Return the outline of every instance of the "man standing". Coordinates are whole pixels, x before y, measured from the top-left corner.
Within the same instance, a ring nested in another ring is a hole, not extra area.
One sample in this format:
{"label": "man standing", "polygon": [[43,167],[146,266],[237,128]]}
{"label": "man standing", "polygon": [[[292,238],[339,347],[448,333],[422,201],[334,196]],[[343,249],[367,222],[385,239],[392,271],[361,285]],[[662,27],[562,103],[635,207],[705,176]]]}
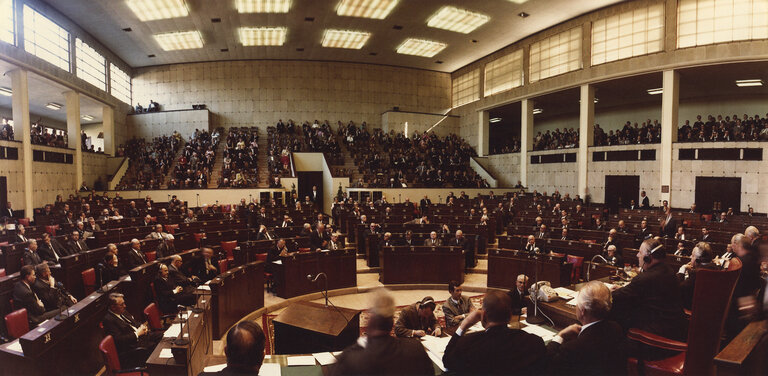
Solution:
{"label": "man standing", "polygon": [[476,310],[469,298],[462,296],[463,289],[461,284],[457,281],[450,281],[448,287],[450,296],[443,304],[443,310],[447,327],[453,327],[458,326],[461,322],[470,312]]}
{"label": "man standing", "polygon": [[403,309],[395,325],[395,334],[399,337],[422,337],[428,334],[436,336],[440,336],[442,332],[441,328],[435,317],[434,312],[436,305],[432,297],[428,296],[419,301]]}
{"label": "man standing", "polygon": [[202,249],[201,255],[194,261],[194,265],[192,269],[194,274],[200,279],[201,283],[204,283],[216,277],[219,273],[217,264],[213,257],[213,250],[207,247]]}
{"label": "man standing", "polygon": [[[518,329],[509,329],[507,325],[511,317],[511,303],[507,295],[499,291],[489,291],[483,301],[482,309],[473,311],[463,320],[446,347],[443,359],[444,366],[451,371],[463,374],[536,374],[546,353],[543,340],[537,336]],[[486,330],[467,334],[466,331],[479,321]]]}
{"label": "man standing", "polygon": [[641,209],[650,209],[650,203],[649,199],[646,195],[646,192],[643,190],[640,195],[641,195]]}

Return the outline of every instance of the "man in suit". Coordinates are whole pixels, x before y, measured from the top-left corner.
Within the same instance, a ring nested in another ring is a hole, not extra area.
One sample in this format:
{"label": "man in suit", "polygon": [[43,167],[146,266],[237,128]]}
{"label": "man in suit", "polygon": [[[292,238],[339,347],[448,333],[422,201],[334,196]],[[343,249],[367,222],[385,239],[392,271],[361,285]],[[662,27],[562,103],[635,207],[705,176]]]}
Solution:
{"label": "man in suit", "polygon": [[420,212],[421,215],[425,215],[429,212],[429,208],[432,204],[432,203],[428,196],[426,194],[423,199],[420,200],[419,208]]}
{"label": "man in suit", "polygon": [[99,282],[103,285],[111,281],[117,280],[121,277],[127,273],[119,266],[119,260],[116,254],[111,253],[107,253],[104,258],[103,263],[104,267],[102,270],[102,274],[100,279],[97,279],[97,285]]}
{"label": "man in suit", "polygon": [[185,292],[183,286],[176,284],[174,280],[169,277],[169,269],[167,265],[161,263],[159,267],[159,271],[158,275],[154,281],[154,286],[160,310],[165,313],[173,313],[177,312],[177,305],[190,306],[194,305],[194,295],[190,292]]}
{"label": "man in suit", "polygon": [[661,235],[665,237],[671,238],[675,238],[678,226],[678,222],[676,218],[672,214],[671,208],[667,207],[665,211],[665,216],[661,224]]}
{"label": "man in suit", "polygon": [[131,206],[126,210],[126,214],[125,217],[138,217],[141,215],[140,214],[136,206],[136,205],[135,201],[131,201],[129,205]]}
{"label": "man in suit", "polygon": [[640,225],[640,229],[635,238],[636,242],[640,243],[646,240],[653,238],[653,235],[650,230],[647,226],[647,222],[646,220],[642,220]]}
{"label": "man in suit", "polygon": [[425,239],[424,244],[422,245],[433,247],[440,246],[442,245],[442,241],[441,239],[437,237],[437,232],[433,231],[432,231],[429,238]]}
{"label": "man in suit", "polygon": [[290,217],[288,214],[284,215],[284,219],[281,224],[281,227],[289,227],[294,225],[294,223]]}
{"label": "man in suit", "polygon": [[155,348],[162,338],[163,332],[151,332],[145,323],[141,324],[135,320],[131,314],[126,311],[126,306],[123,294],[117,293],[110,293],[108,310],[102,321],[105,334],[113,336],[121,366],[124,368],[130,368],[143,366],[147,358]]}
{"label": "man in suit", "polygon": [[[540,368],[546,352],[543,340],[537,336],[518,329],[509,329],[507,325],[512,315],[510,298],[500,291],[488,291],[484,297],[482,309],[471,312],[461,323],[455,333],[451,338],[444,352],[443,363],[448,370],[460,374],[504,374],[508,375],[525,374],[535,374]],[[485,330],[474,333],[466,333],[476,322],[481,322]]]}
{"label": "man in suit", "polygon": [[23,243],[28,241],[29,239],[26,235],[26,230],[24,225],[18,225],[16,233],[13,239],[13,243]]}
{"label": "man in suit", "polygon": [[328,243],[328,249],[331,250],[337,250],[345,248],[343,243],[339,238],[339,233],[335,232],[331,235],[331,239]]}
{"label": "man in suit", "polygon": [[737,310],[739,301],[746,299],[750,299],[757,295],[763,284],[763,281],[760,276],[760,256],[757,251],[752,250],[750,239],[743,234],[740,233],[733,236],[730,245],[733,251],[734,257],[736,257],[742,262],[742,267],[733,294],[733,298],[730,312],[726,324],[726,331],[729,338],[735,337],[748,323],[746,320],[741,319]]}
{"label": "man in suit", "polygon": [[624,221],[625,220],[619,220],[618,227],[616,228],[618,232],[625,234],[627,234],[629,233],[629,229]]}
{"label": "man in suit", "polygon": [[415,337],[419,338],[428,334],[439,337],[442,333],[441,328],[435,317],[434,312],[436,305],[432,297],[428,296],[421,300],[403,309],[395,325],[395,335],[399,337]]}
{"label": "man in suit", "polygon": [[207,282],[216,277],[219,273],[217,261],[213,258],[213,249],[205,247],[201,250],[201,255],[196,258],[192,263],[192,273],[200,279],[201,283]]}
{"label": "man in suit", "polygon": [[183,261],[180,255],[175,254],[175,255],[170,256],[171,260],[170,264],[168,266],[169,278],[175,285],[184,287],[185,291],[189,290],[189,288],[194,289],[195,285],[198,280],[195,276],[189,277],[182,271]]}
{"label": "man in suit", "polygon": [[638,207],[634,199],[632,199],[629,204],[628,209],[633,210],[637,210],[638,208]]}
{"label": "man in suit", "polygon": [[141,250],[141,244],[139,240],[135,238],[131,240],[131,244],[128,256],[128,263],[127,267],[129,271],[134,268],[142,265],[148,262],[144,254]]}
{"label": "man in suit", "polygon": [[153,226],[154,224],[154,222],[152,220],[152,219],[151,215],[147,214],[144,218],[140,226]]}
{"label": "man in suit", "polygon": [[580,324],[573,324],[560,331],[547,346],[547,363],[551,374],[567,375],[625,375],[627,370],[627,359],[625,339],[621,326],[616,323],[607,319],[610,313],[611,305],[611,292],[602,282],[590,281],[579,292],[576,298],[576,316]]}
{"label": "man in suit", "polygon": [[260,226],[259,224],[259,233],[258,231],[256,240],[274,240],[276,236],[270,233],[265,225],[261,224]]}
{"label": "man in suit", "polygon": [[28,243],[28,247],[24,252],[22,257],[24,265],[29,265],[34,266],[42,262],[42,258],[40,256],[37,251],[38,247],[37,241],[31,238]]}
{"label": "man in suit", "polygon": [[529,235],[527,241],[527,242],[523,250],[525,253],[533,255],[534,254],[540,253],[541,251],[536,245],[536,239],[534,235]]}
{"label": "man in suit", "polygon": [[413,238],[413,234],[412,230],[407,230],[404,236],[400,241],[398,245],[403,246],[415,246],[416,244],[415,240]]}
{"label": "man in suit", "polygon": [[32,287],[36,280],[35,267],[32,265],[24,265],[20,271],[20,280],[14,284],[12,295],[16,309],[26,308],[27,312],[30,328],[36,327],[37,325],[46,320],[52,318],[58,314],[58,309],[46,311],[44,303],[34,291]]}
{"label": "man in suit", "polygon": [[40,244],[38,249],[38,253],[43,260],[55,264],[59,264],[59,258],[66,256],[70,254],[68,250],[61,245],[56,239],[52,239],[49,233],[44,233],[42,236],[42,244]]}
{"label": "man in suit", "polygon": [[4,217],[9,219],[13,219],[13,214],[12,203],[9,201],[7,201],[6,205],[6,209],[5,207],[0,214],[0,218]]}
{"label": "man in suit", "polygon": [[313,186],[309,197],[312,203],[317,203],[320,198],[317,186]]}
{"label": "man in suit", "polygon": [[391,235],[393,235],[389,232],[385,232],[380,242],[379,243],[379,251],[383,251],[385,247],[391,247],[395,245],[395,242],[391,239]]}
{"label": "man in suit", "polygon": [[568,232],[568,228],[563,228],[561,231],[561,235],[560,240],[569,240],[571,239]]}
{"label": "man in suit", "polygon": [[463,250],[465,253],[465,269],[473,268],[475,265],[475,253],[473,248],[464,236],[462,230],[457,230],[454,238],[449,241],[447,245]]}
{"label": "man in suit", "polygon": [[539,228],[539,231],[535,234],[535,238],[540,239],[544,239],[549,238],[549,233],[546,225],[545,224],[541,224]]}
{"label": "man in suit", "polygon": [[705,242],[710,242],[710,235],[708,230],[706,227],[702,227],[701,232],[702,235],[700,241]]}
{"label": "man in suit", "polygon": [[394,322],[395,303],[393,297],[384,288],[376,290],[373,294],[368,323],[366,337],[362,337],[353,345],[347,348],[337,357],[338,361],[332,370],[331,375],[371,375],[376,374],[399,375],[434,375],[434,368],[424,348],[419,342],[406,338],[395,338],[390,335]]}
{"label": "man in suit", "polygon": [[329,240],[328,235],[325,230],[325,225],[321,223],[316,226],[316,230],[311,233],[310,238],[310,246],[312,250],[318,251],[326,248]]}
{"label": "man in suit", "polygon": [[647,196],[645,191],[641,191],[641,209],[650,209],[650,202],[648,197]]}
{"label": "man in suit", "polygon": [[36,279],[32,287],[33,291],[43,302],[46,311],[58,310],[64,307],[68,307],[78,302],[73,296],[64,290],[64,286],[60,283],[57,284],[51,273],[49,266],[44,262],[35,266],[35,271]]}
{"label": "man in suit", "polygon": [[71,234],[70,239],[67,244],[69,248],[71,254],[77,254],[82,253],[88,251],[88,248],[84,241],[80,239],[80,234],[77,230],[73,230]]}
{"label": "man in suit", "polygon": [[282,257],[287,257],[293,254],[288,250],[285,239],[281,239],[276,242],[275,247],[271,248],[267,253],[265,269],[270,270],[274,261],[278,261]]}
{"label": "man in suit", "polygon": [[530,294],[526,287],[528,283],[528,277],[524,274],[517,275],[515,288],[512,289],[507,293],[511,302],[512,314],[518,316],[527,313],[527,302],[531,300],[528,298]]}
{"label": "man in suit", "polygon": [[719,266],[713,262],[713,254],[710,245],[704,242],[698,242],[694,248],[691,255],[691,260],[688,264],[683,264],[678,271],[677,277],[680,282],[680,287],[683,307],[687,309],[691,309],[694,289],[695,285],[696,272],[703,269],[708,270],[720,270]]}
{"label": "man in suit", "polygon": [[450,296],[443,304],[443,310],[445,317],[446,327],[457,327],[468,314],[476,309],[468,297],[462,296],[463,289],[461,284],[457,281],[451,280],[448,285]]}
{"label": "man in suit", "polygon": [[225,375],[247,375],[245,374],[257,375],[265,357],[264,351],[266,340],[265,334],[259,325],[252,321],[247,321],[238,322],[232,329],[228,331],[224,348],[227,361],[227,367],[218,372],[203,372],[198,375],[202,376]]}

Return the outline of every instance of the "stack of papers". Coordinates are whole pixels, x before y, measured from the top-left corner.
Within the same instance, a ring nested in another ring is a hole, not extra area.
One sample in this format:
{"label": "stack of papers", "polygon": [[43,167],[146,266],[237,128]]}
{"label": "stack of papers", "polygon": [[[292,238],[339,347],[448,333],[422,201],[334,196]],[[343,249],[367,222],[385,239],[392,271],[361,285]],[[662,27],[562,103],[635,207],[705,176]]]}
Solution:
{"label": "stack of papers", "polygon": [[315,358],[312,356],[292,356],[287,358],[287,366],[312,366],[316,365]]}
{"label": "stack of papers", "polygon": [[442,361],[443,356],[448,343],[451,337],[436,337],[427,335],[421,338],[421,343],[425,348],[429,357],[441,370],[446,371]]}
{"label": "stack of papers", "polygon": [[171,348],[163,348],[160,353],[159,356],[160,359],[168,359],[173,357],[172,351]]}
{"label": "stack of papers", "polygon": [[165,338],[174,338],[178,337],[181,331],[182,327],[181,323],[175,323],[170,326],[165,332],[163,336]]}
{"label": "stack of papers", "polygon": [[313,356],[321,366],[324,366],[336,363],[337,359],[336,358],[332,353],[328,352],[325,352],[321,353],[314,353]]}
{"label": "stack of papers", "polygon": [[521,329],[524,331],[531,334],[541,337],[544,342],[548,342],[552,340],[552,339],[556,334],[550,329],[545,328],[537,325],[529,325]]}
{"label": "stack of papers", "polygon": [[558,287],[554,289],[557,292],[558,296],[564,299],[568,300],[576,297],[577,294],[576,291],[572,290],[562,287]]}

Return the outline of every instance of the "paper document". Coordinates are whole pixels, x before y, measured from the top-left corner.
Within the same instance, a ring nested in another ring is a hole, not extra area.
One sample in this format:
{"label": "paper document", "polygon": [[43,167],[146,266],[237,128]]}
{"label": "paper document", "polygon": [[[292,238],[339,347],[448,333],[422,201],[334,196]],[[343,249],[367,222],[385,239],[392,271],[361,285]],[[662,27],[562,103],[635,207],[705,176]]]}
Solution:
{"label": "paper document", "polygon": [[180,333],[182,328],[181,323],[175,323],[170,326],[165,332],[163,336],[165,338],[177,338]]}
{"label": "paper document", "polygon": [[576,306],[576,299],[571,299],[566,302],[566,305],[571,306]]}
{"label": "paper document", "polygon": [[421,343],[425,348],[429,357],[441,370],[446,371],[442,361],[443,356],[448,343],[451,337],[436,337],[428,335],[421,338]]}
{"label": "paper document", "polygon": [[334,355],[333,355],[329,352],[325,352],[321,353],[314,353],[313,355],[314,357],[320,365],[325,366],[327,365],[336,363],[337,360]]}
{"label": "paper document", "polygon": [[336,357],[337,357],[344,351],[335,351],[337,352],[332,352],[332,354]]}
{"label": "paper document", "polygon": [[198,290],[202,290],[211,291],[211,289],[209,285],[201,285],[197,287]]}
{"label": "paper document", "polygon": [[[213,372],[218,372],[224,369],[227,365],[226,363],[222,363],[224,364],[213,365],[209,365],[211,366],[204,367],[203,371],[206,372],[212,373]],[[262,367],[263,369],[263,364]]]}
{"label": "paper document", "polygon": [[273,263],[278,265],[282,265],[282,260],[275,260],[277,261],[273,261]]}
{"label": "paper document", "polygon": [[276,363],[264,363],[260,368],[259,372],[259,376],[280,376],[281,374],[281,369],[280,364]]}
{"label": "paper document", "polygon": [[536,335],[542,338],[546,342],[550,341],[554,337],[555,333],[551,330],[537,325],[529,325],[521,329],[528,333]]}
{"label": "paper document", "polygon": [[128,282],[132,281],[131,277],[129,276],[131,275],[128,276],[123,280]]}
{"label": "paper document", "polygon": [[163,348],[160,353],[159,356],[160,359],[168,359],[173,357],[172,351],[171,348]]}
{"label": "paper document", "polygon": [[571,299],[576,297],[577,293],[576,291],[572,290],[562,287],[558,287],[554,289],[561,298],[566,299]]}
{"label": "paper document", "polygon": [[17,339],[7,344],[9,345],[7,345],[6,349],[10,350],[23,354],[23,350],[20,343],[18,339]]}
{"label": "paper document", "polygon": [[312,366],[316,365],[315,358],[312,356],[292,356],[287,358],[287,366]]}

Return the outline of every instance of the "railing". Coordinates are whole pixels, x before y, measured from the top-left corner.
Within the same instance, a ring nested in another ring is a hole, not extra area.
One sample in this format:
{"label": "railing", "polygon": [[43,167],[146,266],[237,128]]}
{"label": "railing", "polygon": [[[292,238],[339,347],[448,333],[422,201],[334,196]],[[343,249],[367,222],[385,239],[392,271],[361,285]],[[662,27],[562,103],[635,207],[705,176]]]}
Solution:
{"label": "railing", "polygon": [[130,158],[124,157],[118,168],[112,176],[108,183],[108,190],[115,190],[120,181],[127,171],[130,163]]}

